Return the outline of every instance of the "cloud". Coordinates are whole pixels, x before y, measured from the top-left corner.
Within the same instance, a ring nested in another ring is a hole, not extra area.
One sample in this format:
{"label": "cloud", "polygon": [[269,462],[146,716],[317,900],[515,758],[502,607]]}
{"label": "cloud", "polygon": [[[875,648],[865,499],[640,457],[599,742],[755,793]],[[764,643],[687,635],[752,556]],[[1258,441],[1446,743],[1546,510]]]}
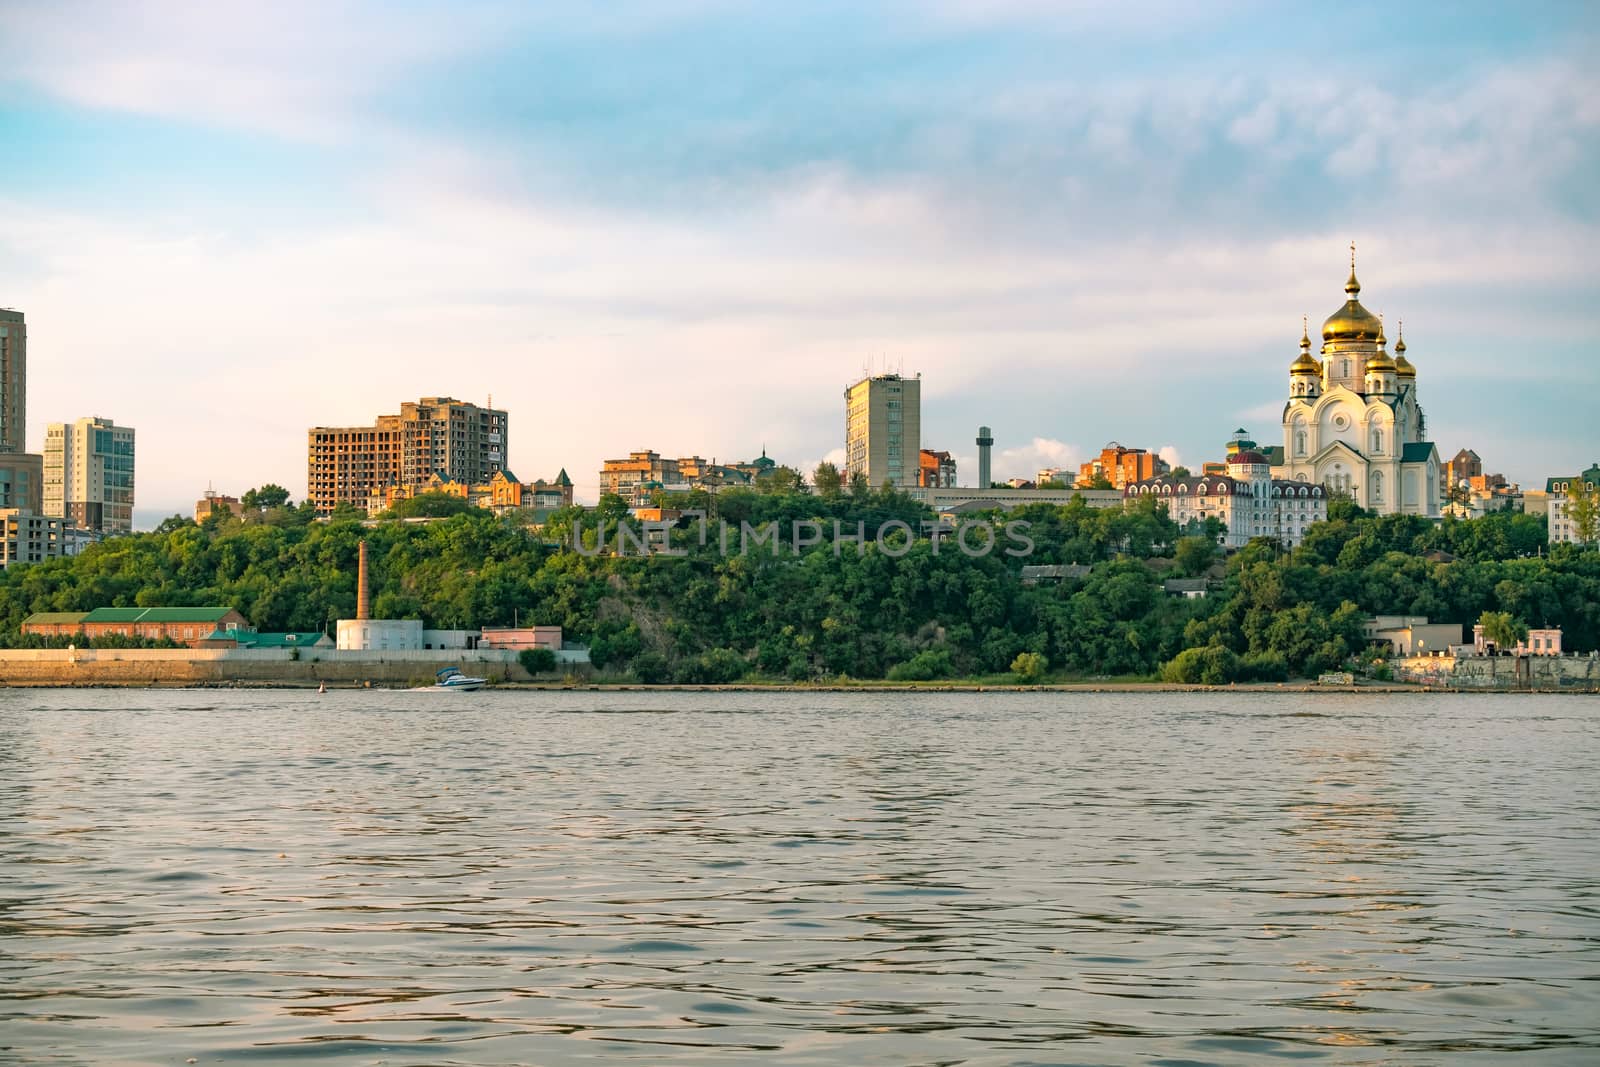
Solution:
{"label": "cloud", "polygon": [[0,7],[0,37],[29,44],[10,51],[8,74],[73,104],[89,108],[153,115],[326,143],[354,132],[357,113],[382,88],[423,64],[488,44],[509,22],[504,9],[482,4],[449,11],[359,2],[332,5],[313,0],[281,0],[270,5],[192,0],[133,5],[97,0],[16,4]]}
{"label": "cloud", "polygon": [[[0,175],[0,292],[30,315],[33,425],[96,411],[140,428],[140,499],[184,507],[210,479],[226,492],[269,480],[301,487],[305,427],[362,421],[422,394],[489,395],[512,411],[511,462],[529,479],[565,467],[590,496],[600,460],[636,447],[744,459],[766,445],[780,463],[839,451],[842,387],[872,360],[924,373],[924,441],[968,443],[979,421],[1026,445],[996,454],[997,478],[1082,462],[1076,441],[1125,440],[1210,457],[1238,424],[1271,441],[1303,312],[1316,323],[1342,300],[1345,244],[1358,240],[1369,308],[1403,318],[1441,452],[1520,403],[1503,385],[1506,351],[1538,351],[1518,368],[1522,385],[1591,380],[1596,293],[1598,75],[1558,52],[1511,56],[1411,83],[1389,70],[1353,81],[1337,62],[1287,72],[1269,55],[1242,76],[1184,63],[1122,63],[1095,33],[1139,37],[1139,5],[951,5],[923,26],[836,9],[830,44],[819,22],[788,38],[723,5],[630,4],[587,15],[510,7],[328,7],[303,2],[282,6],[4,5],[0,37],[14,42],[16,81],[111,121],[125,114],[267,134],[327,168],[325,184],[267,171],[288,221],[263,227],[252,193],[224,185],[211,197],[123,207],[113,180],[89,201],[57,194],[48,179],[86,180],[84,163],[32,186]],[[1560,439],[1585,440],[1572,389],[1516,409]],[[1077,66],[1059,62],[1075,19],[1092,21]],[[177,183],[186,164],[153,154],[136,162]],[[216,440],[218,410],[227,412],[227,440],[198,460],[191,443]],[[1548,463],[1587,462],[1558,448]]]}
{"label": "cloud", "polygon": [[1174,468],[1184,465],[1180,452],[1175,446],[1167,445],[1158,449],[1157,453],[1161,459]]}

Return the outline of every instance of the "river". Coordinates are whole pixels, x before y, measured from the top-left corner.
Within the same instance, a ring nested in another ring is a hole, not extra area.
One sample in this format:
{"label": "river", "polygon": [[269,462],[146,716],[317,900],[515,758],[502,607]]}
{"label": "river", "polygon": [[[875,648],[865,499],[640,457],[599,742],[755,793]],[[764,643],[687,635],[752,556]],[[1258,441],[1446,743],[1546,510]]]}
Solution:
{"label": "river", "polygon": [[1562,696],[996,693],[358,692],[0,690],[0,1061],[48,1064],[1284,1064],[1600,1063],[1600,698]]}

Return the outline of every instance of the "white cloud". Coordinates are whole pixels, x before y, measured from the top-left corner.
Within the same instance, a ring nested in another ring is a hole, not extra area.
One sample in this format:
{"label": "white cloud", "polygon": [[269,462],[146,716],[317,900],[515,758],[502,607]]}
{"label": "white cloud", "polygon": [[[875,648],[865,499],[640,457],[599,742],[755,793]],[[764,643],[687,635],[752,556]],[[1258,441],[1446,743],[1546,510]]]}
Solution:
{"label": "white cloud", "polygon": [[1046,467],[1076,469],[1084,460],[1084,452],[1079,446],[1048,438],[1034,437],[1027,445],[999,450],[992,455],[992,476],[997,482],[1015,478],[1035,479],[1038,471]]}
{"label": "white cloud", "polygon": [[[728,458],[839,455],[841,389],[867,361],[924,372],[924,432],[935,447],[984,420],[1029,444],[996,453],[996,478],[1082,462],[1082,450],[1051,435],[1171,443],[1162,450],[1212,457],[1237,424],[1270,441],[1303,312],[1316,324],[1342,299],[1344,244],[1359,240],[1368,306],[1404,320],[1423,384],[1502,380],[1505,354],[1548,339],[1585,343],[1594,333],[1595,225],[1559,213],[1600,126],[1600,78],[1568,63],[1532,61],[1407,96],[1317,72],[1260,84],[1185,76],[1110,84],[1019,82],[926,122],[892,170],[856,166],[833,144],[793,166],[677,177],[696,195],[727,192],[710,207],[686,208],[665,188],[648,208],[558,173],[545,145],[423,139],[373,121],[374,93],[414,68],[474,47],[524,10],[476,6],[450,20],[376,7],[331,20],[320,5],[7,5],[0,9],[0,39],[20,41],[10,73],[69,102],[328,141],[359,127],[371,170],[344,177],[363,196],[362,211],[248,240],[209,219],[66,209],[48,193],[0,191],[0,294],[30,315],[32,426],[97,411],[140,428],[140,502],[183,508],[210,479],[226,492],[271,479],[301,491],[305,427],[364,420],[421,394],[448,393],[510,407],[512,469],[531,479],[565,466],[588,496],[601,458],[639,447]],[[1359,208],[1340,218],[1298,188],[1288,223],[1255,205],[1286,174],[1318,169],[1364,174]],[[1223,135],[1254,148],[1240,186],[1221,199],[1200,165]],[[1429,401],[1430,424],[1467,427],[1502,416],[1498,390],[1480,389],[1454,413]],[[956,19],[1081,17],[1059,4],[950,4]],[[1573,377],[1570,366],[1519,364],[1520,379]],[[628,18],[596,18],[596,32],[627,32]],[[672,6],[643,3],[630,13],[672,19]],[[1584,427],[1553,425],[1551,434],[1582,442]]]}
{"label": "white cloud", "polygon": [[1169,445],[1161,447],[1157,453],[1161,459],[1174,468],[1184,465],[1180,452],[1175,446]]}
{"label": "white cloud", "polygon": [[335,11],[319,0],[282,0],[266,5],[214,0],[170,0],[164,3],[129,4],[94,0],[12,5],[0,8],[0,38],[28,45],[8,49],[8,74],[72,103],[92,108],[156,115],[325,142],[350,132],[355,110],[365,99],[418,63],[443,58],[492,41],[510,20],[507,9],[482,4],[431,13],[395,5],[348,3]]}

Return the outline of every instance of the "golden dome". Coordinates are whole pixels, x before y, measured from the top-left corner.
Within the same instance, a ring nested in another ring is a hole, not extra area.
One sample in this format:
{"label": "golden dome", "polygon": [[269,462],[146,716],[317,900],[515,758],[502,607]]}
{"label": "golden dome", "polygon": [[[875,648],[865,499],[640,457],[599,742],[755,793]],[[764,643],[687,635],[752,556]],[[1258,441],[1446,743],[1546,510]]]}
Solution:
{"label": "golden dome", "polygon": [[1416,369],[1405,357],[1406,346],[1403,336],[1403,320],[1400,324],[1400,334],[1395,345],[1395,362],[1398,376],[1404,378],[1416,378]]}
{"label": "golden dome", "polygon": [[1381,324],[1378,318],[1365,309],[1357,299],[1361,288],[1355,272],[1353,244],[1351,270],[1345,286],[1347,300],[1343,307],[1330,316],[1323,324],[1322,337],[1324,342],[1372,341],[1376,339],[1381,331]]}
{"label": "golden dome", "polygon": [[1379,351],[1366,361],[1366,369],[1369,374],[1374,371],[1395,373],[1397,369],[1397,365],[1390,357],[1386,350],[1386,340],[1381,316],[1380,315],[1376,341]]}
{"label": "golden dome", "polygon": [[1291,365],[1290,370],[1291,374],[1302,373],[1321,374],[1321,366],[1310,353],[1311,344],[1308,333],[1308,325],[1303,318],[1303,333],[1300,343],[1299,355]]}

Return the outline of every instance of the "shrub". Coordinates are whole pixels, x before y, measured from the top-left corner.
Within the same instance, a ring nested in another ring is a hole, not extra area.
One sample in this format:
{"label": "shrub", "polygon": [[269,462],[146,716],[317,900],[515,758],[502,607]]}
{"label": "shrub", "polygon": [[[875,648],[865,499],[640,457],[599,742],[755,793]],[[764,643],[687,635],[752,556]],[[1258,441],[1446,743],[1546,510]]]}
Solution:
{"label": "shrub", "polygon": [[731,649],[717,647],[681,664],[675,673],[676,680],[681,683],[692,684],[730,684],[743,678],[750,667],[743,656]]}
{"label": "shrub", "polygon": [[929,681],[948,677],[955,673],[953,663],[948,652],[943,650],[926,650],[917,654],[911,660],[892,666],[886,675],[890,681]]}
{"label": "shrub", "polygon": [[1236,654],[1224,647],[1214,645],[1201,648],[1191,648],[1179,653],[1163,668],[1162,677],[1164,681],[1187,684],[1223,685],[1236,680],[1240,674],[1240,661]]}
{"label": "shrub", "polygon": [[669,664],[662,654],[652,651],[645,651],[634,657],[631,663],[631,672],[641,682],[647,684],[661,684],[670,678]]}
{"label": "shrub", "polygon": [[1241,659],[1239,665],[1239,679],[1266,682],[1286,681],[1289,675],[1287,659],[1282,653],[1271,650],[1248,654]]}
{"label": "shrub", "polygon": [[1030,683],[1037,682],[1044,674],[1047,668],[1047,660],[1042,654],[1035,652],[1024,652],[1018,654],[1011,664],[1010,670],[1022,681]]}
{"label": "shrub", "polygon": [[536,675],[553,671],[557,664],[557,657],[552,649],[544,648],[527,648],[520,651],[518,655],[518,661],[522,668],[530,675]]}

